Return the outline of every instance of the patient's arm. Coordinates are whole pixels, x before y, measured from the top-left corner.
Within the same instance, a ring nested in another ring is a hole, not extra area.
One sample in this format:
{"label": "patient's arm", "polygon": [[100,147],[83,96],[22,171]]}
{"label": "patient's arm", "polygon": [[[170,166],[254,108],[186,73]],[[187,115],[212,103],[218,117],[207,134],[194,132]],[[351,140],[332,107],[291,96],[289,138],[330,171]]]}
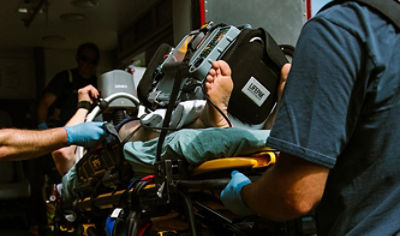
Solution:
{"label": "patient's arm", "polygon": [[[58,171],[63,176],[74,164],[76,160],[75,157],[75,153],[77,146],[75,145],[71,145],[57,150],[51,153],[53,160]],[[83,101],[88,101],[93,104],[92,98],[98,98],[99,94],[96,88],[91,85],[85,87],[78,90],[78,102]],[[70,126],[85,122],[84,121],[89,111],[83,108],[79,108],[70,120],[66,124],[65,126]]]}
{"label": "patient's arm", "polygon": [[122,140],[123,140],[133,132],[135,132],[129,140],[132,141],[139,141],[137,140],[143,141],[147,141],[151,139],[155,138],[159,136],[159,133],[152,130],[143,126],[141,128],[141,124],[139,120],[134,120],[128,122],[121,127],[119,131],[119,134]]}
{"label": "patient's arm", "polygon": [[[75,162],[75,153],[77,146],[75,145],[72,145],[58,149],[55,151],[51,153],[53,160],[58,171],[61,175],[63,175],[72,167]],[[87,114],[88,114],[88,110],[83,108],[79,108],[76,112],[70,121],[69,120],[65,126],[70,126],[84,122]]]}

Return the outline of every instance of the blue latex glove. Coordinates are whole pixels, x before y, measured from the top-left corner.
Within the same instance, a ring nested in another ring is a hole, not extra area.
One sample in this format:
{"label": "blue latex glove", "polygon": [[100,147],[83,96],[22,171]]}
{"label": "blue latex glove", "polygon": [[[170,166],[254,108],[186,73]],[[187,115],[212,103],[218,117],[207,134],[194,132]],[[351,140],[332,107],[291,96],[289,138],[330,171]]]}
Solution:
{"label": "blue latex glove", "polygon": [[72,144],[81,146],[90,147],[95,146],[102,137],[106,133],[104,129],[102,128],[103,122],[85,122],[87,123],[83,123],[76,125],[72,126],[64,127],[67,133],[67,145],[72,145]]}
{"label": "blue latex glove", "polygon": [[46,122],[43,122],[39,124],[38,125],[37,127],[39,127],[37,128],[41,130],[48,129],[48,126]]}
{"label": "blue latex glove", "polygon": [[251,182],[249,178],[243,174],[235,170],[236,171],[232,171],[231,176],[232,179],[221,193],[221,199],[225,207],[230,210],[234,213],[240,216],[245,216],[255,214],[251,209],[246,206],[241,197],[241,191],[244,186],[250,184]]}

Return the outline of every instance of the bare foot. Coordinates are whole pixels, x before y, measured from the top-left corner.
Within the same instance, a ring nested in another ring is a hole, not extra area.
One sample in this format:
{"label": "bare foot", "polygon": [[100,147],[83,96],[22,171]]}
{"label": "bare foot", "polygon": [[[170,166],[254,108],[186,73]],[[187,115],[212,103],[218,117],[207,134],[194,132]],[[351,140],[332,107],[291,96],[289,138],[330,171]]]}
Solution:
{"label": "bare foot", "polygon": [[[227,116],[227,109],[229,101],[233,88],[233,82],[231,78],[231,70],[228,64],[224,61],[220,60],[212,63],[212,67],[209,72],[206,78],[205,88],[206,92],[209,97],[222,112]],[[208,122],[207,122],[210,126],[219,127],[228,127],[228,123],[218,110],[215,109],[211,104],[207,103],[208,108]]]}

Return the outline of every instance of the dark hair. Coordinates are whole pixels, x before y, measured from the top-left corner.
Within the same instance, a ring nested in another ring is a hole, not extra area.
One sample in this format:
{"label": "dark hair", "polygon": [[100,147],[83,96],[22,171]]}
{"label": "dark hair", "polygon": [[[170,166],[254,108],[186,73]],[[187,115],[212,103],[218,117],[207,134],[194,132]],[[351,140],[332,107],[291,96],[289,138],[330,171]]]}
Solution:
{"label": "dark hair", "polygon": [[92,50],[96,53],[97,60],[99,60],[100,56],[100,54],[98,46],[96,44],[89,42],[87,42],[82,44],[78,47],[76,55],[77,57],[82,56],[80,55],[84,52],[83,51],[87,49]]}

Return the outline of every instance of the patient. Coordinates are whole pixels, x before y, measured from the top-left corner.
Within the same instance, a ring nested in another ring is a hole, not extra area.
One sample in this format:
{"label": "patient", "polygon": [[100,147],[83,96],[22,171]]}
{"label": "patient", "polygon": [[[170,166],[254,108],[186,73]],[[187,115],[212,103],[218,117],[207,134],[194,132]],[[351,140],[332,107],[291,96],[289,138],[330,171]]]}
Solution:
{"label": "patient", "polygon": [[[207,77],[206,76],[205,90],[210,99],[227,115],[227,107],[233,87],[233,83],[231,77],[231,69],[224,61],[217,61],[213,62],[212,66]],[[224,118],[208,101],[197,119],[193,122],[185,127],[183,128],[189,128],[228,127],[228,123]],[[146,141],[159,136],[159,132],[157,132],[145,127],[141,127],[130,139],[130,141]],[[122,126],[119,132],[122,139],[123,139],[136,129],[141,126],[140,120],[134,120]]]}
{"label": "patient", "polygon": [[[224,61],[220,60],[212,63],[212,67],[209,72],[206,78],[205,89],[208,96],[227,117],[228,115],[228,104],[233,88],[233,82],[231,78],[231,70],[228,64]],[[216,127],[223,128],[229,126],[227,121],[208,101],[199,116],[199,117],[191,123],[182,128],[199,128]],[[158,137],[159,133],[150,129],[142,126],[130,139],[130,141],[146,141]],[[140,121],[134,120],[123,125],[120,130],[119,134],[123,139],[140,126]],[[290,63],[282,67],[280,83],[278,87],[277,100],[279,102],[285,85],[287,76],[290,69]],[[271,127],[276,115],[277,105],[274,110],[270,115],[263,125],[263,129],[268,129]]]}
{"label": "patient", "polygon": [[[229,126],[223,115],[219,112],[208,102],[199,117],[192,123],[184,129],[171,133],[166,137],[161,149],[161,157],[168,157],[174,159],[184,159],[189,165],[189,169],[211,159],[236,156],[245,156],[265,149],[265,142],[269,134],[269,128],[272,124],[276,114],[277,106],[275,107],[275,111],[270,115],[264,125],[264,129],[249,129],[237,128],[221,129]],[[228,116],[228,105],[233,86],[230,66],[224,61],[217,61],[212,64],[212,68],[207,76],[205,85],[206,93],[224,114]],[[126,143],[123,148],[123,156],[131,165],[132,170],[136,173],[147,174],[154,172],[154,166],[156,159],[158,139],[156,138],[148,141],[144,139]],[[290,64],[285,64],[281,71],[281,80],[278,89],[278,96],[277,101],[279,102],[283,91],[290,68]]]}
{"label": "patient", "polygon": [[[205,85],[205,90],[210,99],[227,117],[228,113],[227,110],[230,97],[233,87],[233,82],[231,78],[231,70],[228,64],[223,60],[212,62],[212,67],[207,75]],[[229,126],[227,121],[217,109],[208,102],[207,103],[197,119],[185,127],[186,128],[198,129],[212,127],[224,128]],[[134,120],[125,124],[120,128],[119,133],[121,139],[124,139],[135,130],[137,130],[132,137],[130,137],[129,141],[146,141],[158,137],[160,133],[152,130],[152,129],[142,126],[139,120]],[[74,154],[77,146],[72,146],[70,147],[62,148],[52,153],[53,159],[60,174],[63,175],[72,167],[75,162]],[[282,94],[288,73],[290,69],[290,65],[286,64],[282,69],[280,84],[278,88],[278,103]],[[92,87],[89,89],[81,89],[80,99],[92,102],[94,102],[90,95],[94,92]],[[273,122],[277,108],[276,106],[274,111],[268,118],[264,125],[264,129],[269,129]],[[84,122],[87,112],[73,122],[73,124],[77,123]]]}
{"label": "patient", "polygon": [[[229,126],[224,117],[211,105],[207,103],[205,107],[198,118],[185,129],[168,134],[162,146],[161,156],[172,156],[185,159],[191,167],[210,159],[218,157],[224,157],[250,154],[265,148],[265,141],[269,134],[269,130],[246,130],[238,128],[222,129]],[[154,168],[156,149],[158,139],[152,139],[158,137],[159,133],[146,128],[142,128],[131,138],[131,142],[126,143],[123,148],[123,153],[124,157],[130,164],[135,174],[140,176],[147,173],[154,173]],[[230,68],[226,62],[222,61],[217,61],[212,64],[212,68],[207,76],[205,86],[206,93],[222,112],[227,113],[227,107],[233,87]],[[67,201],[76,198],[75,187],[78,180],[75,165],[68,172],[64,172],[63,183],[63,199]],[[140,126],[139,122],[135,120],[124,125],[119,132],[123,139],[131,132]],[[278,94],[278,101],[279,101],[285,84],[290,65],[285,65],[282,69],[282,74]],[[59,156],[64,154],[58,152]]]}

